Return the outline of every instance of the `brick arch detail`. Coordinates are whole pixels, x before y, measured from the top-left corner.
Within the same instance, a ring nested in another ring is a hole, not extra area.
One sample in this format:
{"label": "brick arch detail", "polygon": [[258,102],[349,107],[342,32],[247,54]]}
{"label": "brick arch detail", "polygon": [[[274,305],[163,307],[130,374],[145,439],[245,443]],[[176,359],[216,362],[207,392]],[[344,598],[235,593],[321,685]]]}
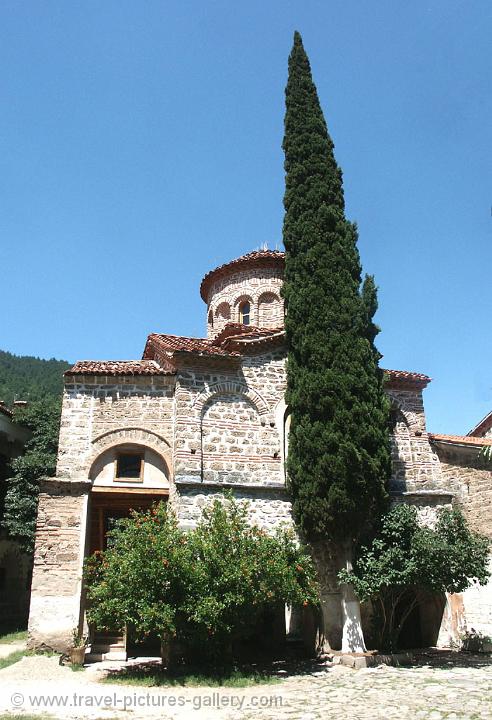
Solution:
{"label": "brick arch detail", "polygon": [[202,418],[206,404],[216,395],[233,394],[244,396],[256,409],[263,425],[269,422],[273,422],[273,417],[267,403],[259,393],[245,384],[237,381],[215,383],[207,389],[202,391],[195,401],[193,407],[197,415]]}
{"label": "brick arch detail", "polygon": [[276,301],[276,302],[280,302],[281,300],[279,294],[272,289],[273,290],[262,290],[262,291],[258,296],[258,301],[259,303],[266,298],[272,299]]}
{"label": "brick arch detail", "polygon": [[89,474],[95,461],[100,457],[103,452],[123,444],[132,444],[139,445],[152,450],[158,454],[164,462],[170,477],[172,464],[171,461],[171,445],[164,437],[154,431],[138,427],[127,427],[108,431],[94,438],[92,442],[92,452],[88,464],[88,472]]}
{"label": "brick arch detail", "polygon": [[391,407],[401,412],[408,427],[410,432],[414,433],[421,430],[421,425],[418,417],[416,413],[408,409],[406,403],[399,398],[394,396],[390,393],[388,393],[391,403]]}

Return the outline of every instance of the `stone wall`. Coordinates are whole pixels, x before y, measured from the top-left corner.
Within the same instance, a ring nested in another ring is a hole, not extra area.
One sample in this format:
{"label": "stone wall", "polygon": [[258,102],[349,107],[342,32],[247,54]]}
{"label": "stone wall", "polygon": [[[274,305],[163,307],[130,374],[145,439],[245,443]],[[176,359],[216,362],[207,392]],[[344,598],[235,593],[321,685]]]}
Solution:
{"label": "stone wall", "polygon": [[441,490],[448,490],[441,472],[439,460],[431,447],[427,433],[422,393],[420,390],[413,390],[397,389],[389,387],[387,391],[393,405],[393,423],[392,452],[393,466],[392,489],[402,491]]}
{"label": "stone wall", "polygon": [[[257,409],[248,398],[238,394],[228,393],[218,393],[207,402],[202,415],[202,463],[204,480],[225,481],[232,483],[253,483],[260,484],[268,478],[279,475],[280,465],[280,439],[270,426],[262,425]],[[282,477],[274,477],[279,483]]]}
{"label": "stone wall", "polygon": [[283,280],[283,268],[267,266],[263,268],[233,269],[228,274],[217,279],[212,285],[208,294],[207,323],[207,335],[211,338],[217,336],[228,322],[240,322],[239,310],[242,302],[246,301],[250,302],[250,324],[265,327],[278,327],[283,325],[284,305],[280,293]]}
{"label": "stone wall", "polygon": [[193,479],[250,484],[284,484],[282,463],[283,417],[279,423],[275,415],[276,406],[283,400],[285,385],[285,355],[276,351],[262,355],[245,358],[238,368],[224,367],[212,371],[205,365],[201,367],[198,361],[180,369],[177,376],[176,396],[175,475],[176,479]]}
{"label": "stone wall", "polygon": [[[435,454],[439,460],[444,483],[453,493],[455,506],[461,509],[472,529],[492,539],[492,472],[479,457],[479,448],[462,446],[455,443],[434,442]],[[473,630],[492,637],[492,580],[486,586],[474,586],[468,589],[464,593],[448,596],[442,626],[440,640],[442,644],[459,643],[462,635]],[[489,566],[492,571],[492,558]]]}
{"label": "stone wall", "polygon": [[232,486],[217,485],[213,483],[196,483],[189,481],[177,481],[178,496],[177,503],[178,516],[182,525],[189,528],[194,527],[199,519],[204,507],[215,498],[221,497],[224,489],[230,490],[235,498],[246,503],[251,522],[263,528],[267,531],[271,531],[280,526],[292,528],[291,506],[286,489],[262,487],[239,488]]}
{"label": "stone wall", "polygon": [[66,651],[69,645],[73,629],[80,626],[80,601],[87,507],[87,500],[90,482],[64,482],[48,479],[42,483],[39,498],[29,623],[29,646],[50,648],[59,651]]}
{"label": "stone wall", "polygon": [[[96,446],[104,445],[106,449],[111,445],[111,432],[120,434],[114,436],[114,443],[142,441],[142,432],[150,433],[149,442],[162,443],[170,450],[172,446],[174,403],[174,376],[132,377],[78,377],[70,378],[65,385],[62,408],[57,476],[67,478],[88,478],[91,464],[97,455]],[[128,433],[125,437],[121,436],[121,431],[127,429]],[[105,436],[104,444],[97,441]]]}
{"label": "stone wall", "polygon": [[472,528],[492,539],[492,471],[479,459],[477,447],[469,449],[449,446],[436,443],[436,451],[441,462],[442,473],[447,486],[454,489],[456,493],[456,500]]}

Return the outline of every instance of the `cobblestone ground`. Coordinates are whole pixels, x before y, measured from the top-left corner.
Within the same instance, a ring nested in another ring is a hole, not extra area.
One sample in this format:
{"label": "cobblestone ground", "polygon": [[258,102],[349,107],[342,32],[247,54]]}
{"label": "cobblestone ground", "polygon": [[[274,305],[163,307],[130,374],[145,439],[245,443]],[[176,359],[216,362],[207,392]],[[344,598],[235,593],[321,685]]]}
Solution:
{"label": "cobblestone ground", "polygon": [[0,672],[0,716],[25,714],[82,720],[138,720],[145,718],[174,720],[270,720],[284,717],[290,720],[394,720],[485,720],[492,719],[492,659],[487,657],[459,660],[448,664],[446,659],[429,659],[430,666],[399,668],[382,666],[374,669],[352,670],[342,666],[301,668],[275,684],[268,684],[245,688],[170,687],[152,688],[101,683],[100,679],[107,671],[102,667],[76,672],[59,666],[57,657],[27,657]]}
{"label": "cobblestone ground", "polygon": [[[332,718],[339,720],[368,720],[378,718],[387,720],[412,718],[416,720],[479,720],[492,718],[492,665],[486,667],[448,668],[443,669],[426,667],[406,668],[381,667],[356,671],[338,666],[326,672],[311,676],[286,680],[282,695],[283,702],[282,713],[285,717],[300,720],[314,720]],[[278,717],[278,712],[273,709],[262,709],[258,713],[244,712],[244,720],[259,717],[265,720]]]}

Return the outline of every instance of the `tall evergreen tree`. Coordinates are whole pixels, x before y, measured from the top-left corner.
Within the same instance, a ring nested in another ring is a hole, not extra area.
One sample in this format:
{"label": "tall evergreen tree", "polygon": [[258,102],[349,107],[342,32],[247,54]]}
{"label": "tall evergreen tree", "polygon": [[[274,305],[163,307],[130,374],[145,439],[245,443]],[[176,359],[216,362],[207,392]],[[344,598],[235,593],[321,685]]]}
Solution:
{"label": "tall evergreen tree", "polygon": [[[333,551],[339,568],[350,568],[354,544],[372,521],[380,516],[387,503],[386,483],[390,474],[390,452],[388,428],[388,404],[383,389],[383,375],[378,366],[380,356],[374,344],[378,329],[372,320],[377,307],[376,288],[372,277],[367,277],[361,287],[361,267],[357,244],[357,227],[346,219],[341,171],[335,160],[333,143],[329,135],[300,34],[296,32],[289,60],[284,141],[286,184],[284,200],[285,214],[283,232],[286,255],[284,294],[286,306],[285,324],[288,348],[286,401],[291,413],[288,462],[288,476],[295,520],[307,540]],[[343,650],[364,650],[358,602],[349,586],[342,586]]]}

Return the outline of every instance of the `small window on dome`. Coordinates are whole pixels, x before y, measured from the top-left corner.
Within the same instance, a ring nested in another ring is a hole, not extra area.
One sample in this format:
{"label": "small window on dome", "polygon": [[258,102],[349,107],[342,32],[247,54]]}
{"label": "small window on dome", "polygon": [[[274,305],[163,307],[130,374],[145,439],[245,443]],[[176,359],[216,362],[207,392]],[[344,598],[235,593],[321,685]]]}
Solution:
{"label": "small window on dome", "polygon": [[213,327],[213,315],[212,310],[210,310],[208,316],[208,322],[211,327]]}
{"label": "small window on dome", "polygon": [[239,311],[239,322],[245,325],[250,325],[250,302],[246,301],[240,304]]}

